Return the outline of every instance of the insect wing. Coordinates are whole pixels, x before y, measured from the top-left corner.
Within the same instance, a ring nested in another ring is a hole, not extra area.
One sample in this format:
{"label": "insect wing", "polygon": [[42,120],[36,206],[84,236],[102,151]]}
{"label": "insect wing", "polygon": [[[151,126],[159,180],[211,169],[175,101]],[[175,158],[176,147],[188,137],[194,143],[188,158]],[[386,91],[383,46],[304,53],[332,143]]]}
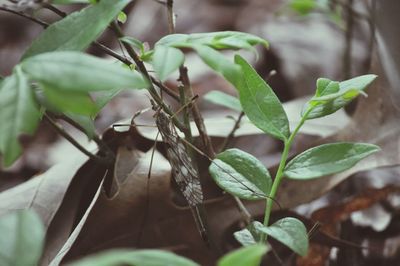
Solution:
{"label": "insect wing", "polygon": [[196,170],[194,169],[189,155],[184,144],[179,137],[173,125],[167,116],[163,111],[160,111],[156,118],[156,122],[163,140],[167,146],[167,153],[175,179],[180,189],[190,206],[195,206],[202,203],[203,197],[201,186]]}

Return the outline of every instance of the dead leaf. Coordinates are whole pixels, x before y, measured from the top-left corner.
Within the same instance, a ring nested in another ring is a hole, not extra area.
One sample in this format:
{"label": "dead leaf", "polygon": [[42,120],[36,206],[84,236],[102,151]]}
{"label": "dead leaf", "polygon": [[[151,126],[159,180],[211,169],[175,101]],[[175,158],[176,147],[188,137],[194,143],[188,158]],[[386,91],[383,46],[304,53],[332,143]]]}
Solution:
{"label": "dead leaf", "polygon": [[70,183],[76,172],[85,162],[87,157],[81,153],[81,156],[77,155],[69,158],[61,163],[56,164],[47,171],[15,187],[0,193],[0,216],[13,211],[23,209],[32,209],[36,211],[42,219],[46,228],[48,227],[60,205],[64,195]]}
{"label": "dead leaf", "polygon": [[[331,240],[338,237],[340,228],[339,224],[344,221],[348,220],[354,212],[367,209],[379,202],[385,199],[391,194],[400,192],[400,188],[393,186],[387,186],[380,189],[370,189],[366,190],[346,201],[338,204],[328,206],[320,209],[314,212],[311,217],[312,221],[321,223],[321,227],[319,231],[319,236],[325,236],[325,240],[329,239]],[[297,265],[302,266],[314,265],[316,266],[321,265],[321,266],[325,265],[328,260],[331,248],[331,241],[327,242],[312,242],[309,249],[308,255],[305,257],[297,259]],[[338,239],[338,243],[342,245],[342,249],[347,247],[345,241]],[[359,243],[352,243],[350,241],[347,245],[356,247]]]}

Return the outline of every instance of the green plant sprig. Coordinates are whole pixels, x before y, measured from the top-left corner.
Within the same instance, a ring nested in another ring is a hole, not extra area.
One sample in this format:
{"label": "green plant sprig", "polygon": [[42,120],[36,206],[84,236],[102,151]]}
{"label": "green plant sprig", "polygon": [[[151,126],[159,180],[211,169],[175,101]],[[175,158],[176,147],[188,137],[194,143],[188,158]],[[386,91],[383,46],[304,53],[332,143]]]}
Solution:
{"label": "green plant sprig", "polygon": [[350,143],[340,142],[321,145],[305,151],[288,162],[288,155],[293,142],[300,129],[307,120],[330,115],[343,107],[361,94],[376,77],[376,75],[366,75],[340,82],[322,78],[317,80],[315,95],[305,105],[299,124],[290,132],[288,119],[282,105],[272,89],[242,57],[236,55],[235,63],[242,68],[240,77],[232,82],[231,76],[224,77],[234,85],[239,93],[240,106],[229,96],[219,93],[212,93],[206,97],[213,102],[226,106],[228,102],[232,103],[231,109],[244,112],[252,123],[267,134],[282,141],[284,146],[277,172],[273,181],[267,169],[253,156],[237,149],[229,149],[217,155],[209,169],[211,175],[219,186],[229,193],[241,199],[250,200],[265,200],[266,204],[263,223],[255,221],[246,228],[234,233],[235,238],[244,246],[267,242],[267,235],[272,237],[287,246],[298,254],[303,256],[307,253],[308,245],[308,238],[306,228],[300,220],[290,217],[283,218],[271,225],[270,220],[273,203],[282,180],[287,178],[304,180],[326,176],[349,169],[362,159],[379,150],[376,145],[361,143]]}
{"label": "green plant sprig", "polygon": [[[277,172],[276,173],[271,189],[269,196],[266,200],[266,205],[263,224],[267,227],[269,224],[270,216],[272,211],[273,201],[276,197],[277,192],[281,182],[284,177],[284,171],[286,164],[289,152],[292,145],[294,139],[300,129],[307,119],[308,114],[313,109],[309,109],[304,115],[294,130],[291,134],[287,141],[284,141],[284,148],[281,157]],[[263,243],[267,239],[267,235],[263,235],[259,241]]]}

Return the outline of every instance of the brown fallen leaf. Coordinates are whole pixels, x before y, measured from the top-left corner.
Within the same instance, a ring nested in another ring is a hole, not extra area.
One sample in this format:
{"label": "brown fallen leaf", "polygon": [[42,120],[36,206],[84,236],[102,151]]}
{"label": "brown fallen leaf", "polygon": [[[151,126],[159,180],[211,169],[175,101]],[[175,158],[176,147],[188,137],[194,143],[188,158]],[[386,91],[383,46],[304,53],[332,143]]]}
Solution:
{"label": "brown fallen leaf", "polygon": [[[73,230],[72,234],[66,239],[64,233],[57,235],[55,229],[53,237],[64,240],[63,246],[53,258],[46,264],[55,265],[101,250],[115,247],[158,248],[167,249],[188,257],[204,265],[213,265],[218,257],[234,246],[227,242],[227,238],[232,238],[232,234],[238,223],[242,218],[234,200],[229,196],[224,196],[204,203],[208,219],[208,225],[212,248],[208,247],[204,242],[198,232],[191,213],[188,207],[180,207],[174,203],[174,191],[171,185],[169,162],[159,153],[155,151],[152,175],[148,181],[147,177],[151,155],[151,150],[144,154],[136,150],[128,150],[120,147],[118,157],[121,162],[137,162],[128,175],[125,174],[128,166],[118,163],[114,172],[118,182],[117,191],[110,199],[104,191],[104,182],[97,185],[97,191],[83,216]],[[250,202],[246,204],[254,216],[261,216],[264,208],[257,202]],[[60,229],[65,231],[65,224]],[[45,260],[41,264],[46,265]]]}
{"label": "brown fallen leaf", "polygon": [[[170,181],[170,167],[168,161],[156,151],[154,155],[154,164],[158,166],[154,168],[147,188],[148,181],[147,177],[151,154],[151,150],[145,154],[140,155],[136,152],[132,152],[132,156],[138,156],[138,163],[126,179],[120,185],[117,193],[109,199],[100,187],[98,198],[92,202],[93,206],[86,215],[85,221],[80,222],[79,234],[74,232],[75,239],[72,244],[68,242],[69,251],[64,247],[62,253],[68,252],[65,257],[66,261],[103,249],[120,246],[158,248],[166,248],[185,253],[185,250],[198,249],[198,246],[205,246],[198,233],[190,212],[187,208],[180,208],[174,205],[171,200]],[[64,254],[58,254],[57,260]]]}
{"label": "brown fallen leaf", "polygon": [[314,222],[319,222],[321,226],[316,240],[321,240],[311,242],[307,256],[297,258],[297,266],[306,266],[310,265],[321,266],[325,265],[328,260],[332,246],[339,246],[334,242],[340,243],[341,248],[352,247],[357,247],[358,243],[350,243],[346,244],[345,241],[338,239],[340,227],[338,226],[340,223],[349,219],[352,213],[369,208],[375,204],[387,198],[389,195],[400,192],[400,187],[392,186],[391,185],[378,189],[368,189],[353,197],[351,199],[344,202],[328,206],[315,211],[311,216],[311,220]]}
{"label": "brown fallen leaf", "polygon": [[[63,246],[89,207],[97,191],[100,184],[109,171],[107,165],[101,164],[89,159],[86,163],[84,163],[74,175],[68,187],[63,195],[62,202],[48,228],[46,235],[46,241],[41,261],[41,265],[48,265],[60,251]],[[126,136],[123,134],[111,134],[110,132],[106,132],[103,136],[103,140],[113,151],[119,141],[125,141]]]}
{"label": "brown fallen leaf", "polygon": [[42,219],[46,228],[48,227],[59,207],[62,201],[64,195],[73,177],[80,167],[84,164],[87,159],[85,155],[78,153],[74,156],[70,157],[64,161],[55,165],[42,174],[38,175],[26,182],[0,193],[0,216],[4,215],[12,211],[23,209],[32,209],[36,211]]}

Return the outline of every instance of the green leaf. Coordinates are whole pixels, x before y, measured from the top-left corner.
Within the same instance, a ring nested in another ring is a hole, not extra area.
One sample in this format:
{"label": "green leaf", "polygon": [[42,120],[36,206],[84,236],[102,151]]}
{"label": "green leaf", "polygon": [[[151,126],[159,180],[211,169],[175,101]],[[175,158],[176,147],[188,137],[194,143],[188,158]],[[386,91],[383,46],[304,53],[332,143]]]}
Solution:
{"label": "green leaf", "polygon": [[5,166],[9,166],[17,159],[21,152],[21,147],[18,141],[18,137],[22,134],[33,134],[36,129],[40,117],[40,113],[37,105],[33,91],[30,86],[27,79],[18,66],[14,70],[14,74],[8,77],[1,83],[0,94],[0,106],[1,110],[0,115],[0,152],[2,153]]}
{"label": "green leaf", "polygon": [[96,115],[99,109],[92,99],[88,93],[84,93],[80,92],[54,89],[51,87],[44,85],[42,85],[43,90],[45,98],[46,108],[51,110],[55,112],[80,114],[92,117]]}
{"label": "green leaf", "polygon": [[249,246],[257,244],[257,242],[250,231],[246,228],[242,229],[242,230],[234,232],[234,238],[243,246]]}
{"label": "green leaf", "polygon": [[118,266],[122,265],[137,266],[198,266],[198,264],[186,258],[182,257],[170,252],[159,250],[112,250],[103,252],[87,257],[75,262],[67,265],[72,266]]}
{"label": "green leaf", "polygon": [[186,47],[190,47],[193,45],[205,45],[215,49],[242,49],[253,50],[252,46],[259,44],[261,44],[268,48],[269,45],[267,41],[257,36],[248,33],[233,31],[221,31],[219,32],[198,33],[188,34],[176,34],[168,35],[159,40],[155,45],[163,45],[183,48]]}
{"label": "green leaf", "polygon": [[100,110],[106,105],[118,94],[123,90],[119,89],[116,89],[118,90],[111,90],[94,92],[93,94],[95,98],[95,102],[98,108],[98,110]]}
{"label": "green leaf", "polygon": [[127,16],[125,12],[121,11],[121,13],[120,11],[117,18],[120,23],[124,24],[127,20]]}
{"label": "green leaf", "polygon": [[62,5],[69,4],[84,3],[88,3],[91,1],[87,0],[52,0],[52,4],[58,4]]}
{"label": "green leaf", "polygon": [[239,97],[243,110],[253,124],[266,133],[281,140],[285,141],[290,136],[289,124],[287,116],[280,101],[271,88],[258,74],[243,58],[236,54],[234,61],[242,67],[243,75],[236,87],[239,92]]}
{"label": "green leaf", "polygon": [[215,50],[228,49],[236,50],[241,49],[246,49],[255,52],[254,45],[261,44],[268,48],[268,42],[261,38],[251,34],[233,31],[222,31],[224,32],[196,33],[187,35],[185,34],[176,34],[168,35],[159,40],[155,45],[155,47],[159,46],[163,46],[179,48],[189,48],[194,49],[205,63],[218,73],[222,74],[228,81],[235,85],[240,77],[240,69],[234,64],[227,59],[220,53]]}
{"label": "green leaf", "polygon": [[157,42],[156,42],[155,46],[160,45],[175,47],[180,47],[180,44],[184,44],[189,42],[190,38],[190,35],[186,34],[170,34],[172,35],[167,35],[162,38]]}
{"label": "green leaf", "polygon": [[24,59],[42,53],[53,51],[81,51],[87,48],[92,42],[96,40],[99,36],[107,27],[110,23],[130,1],[128,0],[101,0],[99,3],[89,6],[78,12],[74,12],[63,19],[51,25],[43,32],[39,36],[32,44],[22,57]]}
{"label": "green leaf", "polygon": [[349,80],[343,81],[339,83],[339,89],[337,89],[337,82],[333,82],[331,81],[328,83],[327,79],[317,82],[317,88],[316,95],[307,103],[302,115],[304,116],[307,112],[307,119],[312,119],[321,117],[326,116],[335,112],[343,107],[349,103],[360,94],[376,79],[376,75],[369,74],[357,77]]}
{"label": "green leaf", "polygon": [[88,138],[91,139],[94,137],[95,133],[95,127],[94,122],[92,118],[87,116],[70,113],[66,113],[63,115],[65,115],[81,126]]}
{"label": "green leaf", "polygon": [[259,160],[253,156],[245,152],[238,149],[229,149],[217,155],[211,164],[209,168],[210,173],[213,178],[220,187],[229,193],[244,199],[252,200],[265,199],[270,191],[272,181],[269,172]]}
{"label": "green leaf", "polygon": [[39,260],[42,254],[42,250],[44,242],[44,228],[40,219],[36,213],[31,210],[22,210],[0,217],[0,265],[5,266],[34,266],[39,265]]}
{"label": "green leaf", "polygon": [[296,12],[300,15],[307,15],[315,9],[316,9],[318,5],[317,6],[316,0],[291,0],[289,4],[290,8]]}
{"label": "green leaf", "polygon": [[285,245],[292,250],[298,254],[302,256],[306,255],[308,251],[308,237],[306,228],[303,223],[299,220],[295,218],[290,217],[286,217],[279,220],[270,226],[266,227],[261,224],[257,227],[258,230],[265,233]]}
{"label": "green leaf", "polygon": [[142,53],[144,53],[145,49],[143,42],[140,41],[132,37],[126,36],[119,39],[120,41],[128,44],[134,48],[137,48]]}
{"label": "green leaf", "polygon": [[205,63],[211,68],[218,73],[219,73],[227,80],[232,84],[236,84],[240,78],[240,68],[232,62],[228,60],[225,56],[214,49],[208,46],[204,45],[192,45],[191,47],[195,50],[203,61]]}
{"label": "green leaf", "polygon": [[212,90],[203,96],[204,99],[215,104],[219,105],[241,112],[242,110],[240,103],[240,102],[237,98],[225,93],[221,91]]}
{"label": "green leaf", "polygon": [[161,45],[155,47],[152,61],[154,69],[161,81],[165,81],[168,77],[171,74],[179,68],[183,64],[184,60],[184,55],[179,49]]}
{"label": "green leaf", "polygon": [[298,155],[287,164],[284,173],[287,177],[294,179],[310,179],[328,175],[340,172],[350,168],[367,156],[380,150],[378,146],[370,144],[360,143],[344,143],[333,143],[321,145],[310,149]]}
{"label": "green leaf", "polygon": [[22,66],[23,71],[27,73],[31,78],[54,89],[65,90],[80,92],[84,92],[106,90],[112,90],[132,88],[145,88],[148,84],[141,75],[136,72],[127,69],[119,65],[111,63],[110,61],[78,52],[51,52],[35,56],[23,61]]}
{"label": "green leaf", "polygon": [[253,245],[241,248],[228,253],[224,256],[218,261],[217,266],[259,266],[261,262],[262,256],[265,255],[268,250],[268,248],[266,245],[259,244]]}
{"label": "green leaf", "polygon": [[336,93],[340,90],[340,87],[339,82],[328,80],[330,79],[323,78],[321,78],[317,80],[317,87],[316,96],[319,97]]}
{"label": "green leaf", "polygon": [[55,5],[61,5],[78,4],[87,4],[91,2],[88,0],[53,0],[51,3]]}

